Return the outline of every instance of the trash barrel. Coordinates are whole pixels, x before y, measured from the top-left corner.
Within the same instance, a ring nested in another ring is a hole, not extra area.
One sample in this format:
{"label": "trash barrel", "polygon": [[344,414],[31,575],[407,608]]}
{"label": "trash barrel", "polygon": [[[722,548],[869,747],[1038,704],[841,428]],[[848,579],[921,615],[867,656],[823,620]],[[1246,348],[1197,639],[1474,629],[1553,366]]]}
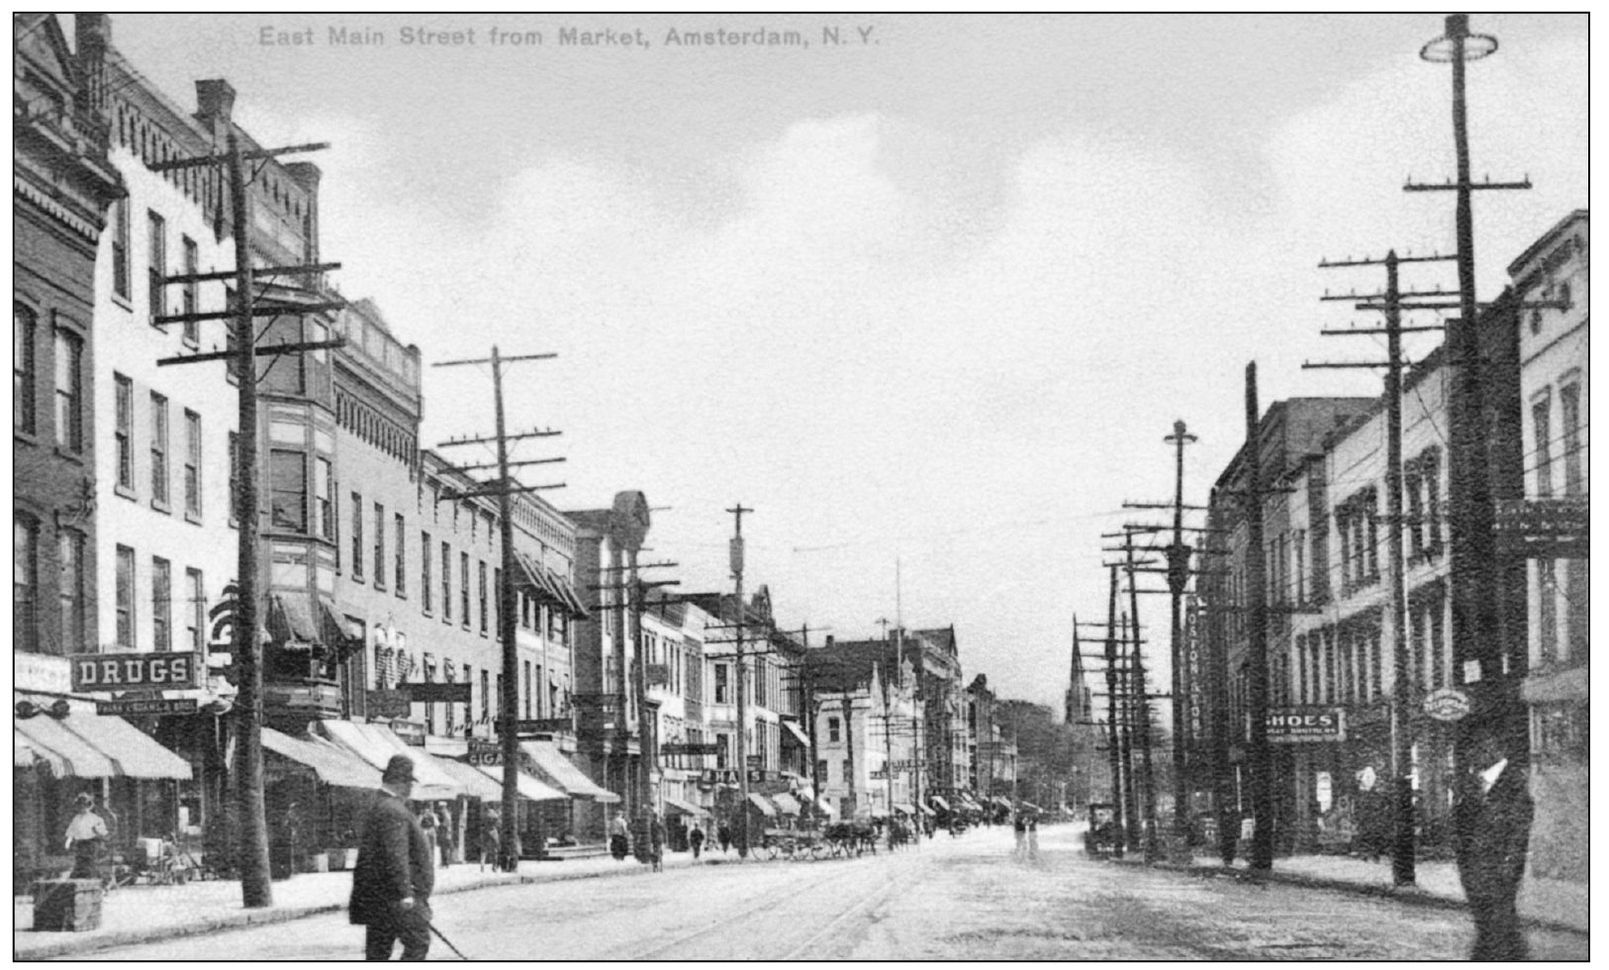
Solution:
{"label": "trash barrel", "polygon": [[89,931],[99,929],[101,922],[101,905],[103,890],[100,881],[95,879],[65,879],[61,880],[43,880],[33,884],[32,893],[34,902],[33,929],[37,931]]}

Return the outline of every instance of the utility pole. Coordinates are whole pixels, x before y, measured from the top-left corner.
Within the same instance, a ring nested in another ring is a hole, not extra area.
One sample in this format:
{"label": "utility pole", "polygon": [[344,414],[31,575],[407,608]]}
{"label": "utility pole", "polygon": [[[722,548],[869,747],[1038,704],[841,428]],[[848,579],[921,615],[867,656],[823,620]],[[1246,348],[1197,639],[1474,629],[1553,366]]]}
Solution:
{"label": "utility pole", "polygon": [[495,443],[498,478],[496,484],[457,493],[455,499],[494,495],[498,501],[501,556],[498,621],[502,663],[502,682],[499,700],[498,727],[503,770],[500,829],[500,869],[516,871],[519,860],[517,813],[518,807],[518,766],[519,750],[516,726],[518,699],[517,617],[514,602],[516,569],[520,568],[515,552],[512,495],[563,486],[562,485],[518,486],[510,476],[508,441],[527,438],[555,436],[559,432],[541,431],[512,435],[507,433],[503,386],[504,364],[556,358],[554,353],[502,357],[498,345],[493,345],[489,358],[451,360],[433,364],[436,368],[491,364],[496,434],[491,443],[482,438],[455,439],[442,443],[439,447]]}
{"label": "utility pole", "polygon": [[1132,681],[1132,701],[1136,706],[1136,728],[1141,749],[1143,775],[1141,779],[1144,805],[1143,827],[1144,833],[1144,857],[1147,862],[1155,861],[1157,853],[1156,848],[1157,826],[1150,728],[1148,692],[1141,648],[1141,640],[1138,616],[1137,584],[1132,531],[1125,531],[1125,552],[1128,565],[1130,596],[1130,608],[1129,617],[1133,630]]}
{"label": "utility pole", "polygon": [[1174,421],[1173,434],[1163,440],[1175,445],[1176,465],[1173,541],[1166,551],[1170,597],[1170,643],[1173,737],[1174,799],[1174,840],[1187,860],[1192,838],[1189,807],[1192,787],[1188,776],[1187,747],[1189,711],[1189,687],[1187,683],[1187,661],[1182,632],[1182,600],[1188,580],[1191,549],[1183,542],[1183,457],[1185,445],[1198,439],[1188,432],[1183,419]]}
{"label": "utility pole", "polygon": [[[1303,363],[1304,369],[1385,367],[1386,427],[1386,450],[1385,489],[1387,493],[1389,610],[1394,674],[1391,703],[1391,767],[1394,831],[1392,859],[1394,885],[1405,886],[1415,883],[1415,845],[1411,771],[1411,753],[1416,695],[1406,635],[1402,497],[1403,493],[1402,438],[1402,333],[1443,330],[1440,326],[1402,327],[1403,295],[1399,283],[1400,263],[1446,261],[1455,258],[1444,256],[1399,257],[1393,249],[1382,259],[1321,261],[1320,268],[1384,265],[1388,281],[1380,303],[1359,303],[1360,307],[1382,309],[1385,317],[1385,327],[1320,331],[1325,335],[1384,335],[1388,338],[1386,362]],[[1358,300],[1357,295],[1325,295],[1324,300]],[[1411,298],[1444,295],[1438,292],[1408,294]]]}
{"label": "utility pole", "polygon": [[[923,665],[919,646],[918,660],[913,665],[913,680],[910,697],[911,705],[910,725],[912,733],[910,774],[912,807],[919,814],[922,809],[920,794],[921,786],[921,771],[928,758],[918,716],[918,705],[921,692],[921,673]],[[896,557],[896,654],[900,672],[903,677],[902,571],[900,558]],[[913,817],[911,838],[914,845],[919,844],[921,837],[920,819]]]}
{"label": "utility pole", "polygon": [[1118,592],[1117,566],[1113,565],[1110,570],[1109,614],[1105,644],[1105,657],[1108,709],[1108,752],[1111,776],[1111,789],[1114,806],[1114,820],[1120,837],[1115,840],[1114,855],[1122,857],[1127,832],[1126,797],[1122,766],[1123,758],[1120,727],[1120,703],[1118,677],[1119,664],[1116,637],[1116,611]]}
{"label": "utility pole", "polygon": [[[1452,117],[1457,169],[1455,183],[1405,185],[1405,191],[1455,191],[1459,318],[1447,321],[1449,565],[1454,675],[1459,684],[1475,682],[1472,717],[1487,724],[1500,736],[1511,764],[1523,771],[1530,767],[1528,711],[1518,691],[1529,662],[1524,649],[1511,650],[1499,634],[1501,592],[1483,408],[1485,391],[1480,354],[1471,191],[1478,189],[1529,189],[1530,182],[1471,181],[1467,120],[1465,63],[1491,55],[1499,47],[1495,37],[1470,32],[1468,14],[1447,15],[1444,35],[1425,44],[1419,54],[1426,61],[1452,64]],[[1459,773],[1466,772],[1478,732],[1457,731],[1455,761]],[[1466,845],[1483,852],[1467,838],[1458,838],[1459,864],[1476,864],[1466,855]]]}
{"label": "utility pole", "polygon": [[741,530],[742,515],[754,510],[742,506],[740,502],[726,510],[734,515],[735,531],[729,547],[729,558],[736,591],[736,642],[737,752],[739,765],[740,795],[739,858],[747,858],[749,848],[749,789],[747,755],[747,700],[746,696],[747,666],[744,641],[746,614],[743,583],[744,561],[744,547]]}
{"label": "utility pole", "polygon": [[[1239,812],[1229,755],[1231,714],[1228,709],[1227,641],[1225,626],[1226,610],[1208,608],[1205,617],[1206,660],[1204,692],[1206,696],[1210,723],[1205,726],[1210,739],[1210,759],[1212,771],[1214,808],[1218,825],[1218,850],[1221,862],[1227,867],[1234,862]],[[1214,488],[1205,539],[1209,551],[1227,551],[1213,547],[1214,537],[1224,534],[1219,526],[1217,491]],[[1210,601],[1228,599],[1222,576],[1209,576],[1206,584],[1209,606],[1214,604]]]}
{"label": "utility pole", "polygon": [[1273,865],[1273,802],[1271,753],[1267,736],[1268,694],[1267,620],[1265,578],[1262,479],[1258,402],[1255,361],[1246,367],[1246,415],[1247,437],[1245,449],[1248,487],[1245,506],[1248,526],[1247,572],[1246,581],[1248,605],[1248,673],[1250,701],[1250,731],[1248,758],[1250,765],[1254,827],[1250,863],[1253,870],[1269,870]]}
{"label": "utility pole", "polygon": [[[345,307],[344,300],[307,304],[282,304],[259,301],[252,258],[250,203],[246,162],[328,148],[324,143],[244,151],[235,132],[229,132],[227,153],[149,164],[157,172],[226,165],[230,185],[232,230],[236,265],[233,271],[165,276],[162,285],[234,278],[237,305],[231,311],[161,315],[152,321],[159,326],[219,319],[230,321],[235,346],[225,351],[182,355],[157,361],[159,367],[226,359],[235,370],[238,392],[238,427],[235,471],[239,511],[237,561],[238,599],[231,632],[231,650],[239,681],[235,709],[239,750],[234,774],[237,815],[239,819],[237,867],[241,875],[243,904],[247,909],[272,906],[261,739],[263,683],[258,613],[258,400],[256,358],[345,346],[343,339],[258,346],[254,319],[259,316],[302,315]],[[337,264],[265,267],[264,272],[314,276]]]}

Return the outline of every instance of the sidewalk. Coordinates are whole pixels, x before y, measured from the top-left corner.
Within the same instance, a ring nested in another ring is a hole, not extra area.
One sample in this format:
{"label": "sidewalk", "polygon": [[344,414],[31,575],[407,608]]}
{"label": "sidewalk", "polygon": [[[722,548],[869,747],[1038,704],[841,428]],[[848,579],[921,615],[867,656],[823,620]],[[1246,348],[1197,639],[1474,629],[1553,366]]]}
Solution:
{"label": "sidewalk", "polygon": [[[1402,889],[1394,888],[1389,858],[1376,862],[1336,855],[1304,855],[1275,858],[1273,868],[1262,879],[1312,887],[1381,895],[1409,903],[1465,909],[1465,902],[1455,863],[1448,861],[1419,861],[1416,866],[1416,886]],[[1554,879],[1527,879],[1523,882],[1517,902],[1518,912],[1523,919],[1540,926],[1583,933],[1589,933],[1588,886]],[[1198,855],[1190,866],[1165,865],[1206,875],[1230,874],[1244,878],[1252,876],[1243,859],[1227,870],[1216,857]]]}
{"label": "sidewalk", "polygon": [[[204,933],[228,928],[286,921],[320,913],[345,911],[351,887],[351,871],[328,873],[304,873],[272,884],[274,906],[262,909],[243,909],[239,881],[211,880],[176,886],[135,886],[121,888],[103,898],[101,928],[85,932],[33,932],[31,898],[14,896],[14,960],[32,960],[80,954],[96,950]],[[474,864],[461,864],[437,870],[434,896],[498,886],[645,874],[651,869],[629,857],[621,863],[605,856],[552,862],[522,861],[517,874],[482,871]],[[663,864],[667,869],[693,866],[690,853],[667,853]],[[719,852],[705,855],[699,865],[738,861],[736,852],[724,857]]]}

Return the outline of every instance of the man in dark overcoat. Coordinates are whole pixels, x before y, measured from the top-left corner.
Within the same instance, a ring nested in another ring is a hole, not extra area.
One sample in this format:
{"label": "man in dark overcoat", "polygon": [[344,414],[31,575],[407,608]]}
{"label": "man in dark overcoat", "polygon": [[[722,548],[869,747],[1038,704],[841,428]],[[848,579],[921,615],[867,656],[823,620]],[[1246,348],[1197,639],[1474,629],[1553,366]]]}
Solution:
{"label": "man in dark overcoat", "polygon": [[1527,942],[1517,914],[1516,899],[1525,868],[1533,806],[1524,769],[1509,759],[1502,737],[1489,729],[1473,742],[1468,774],[1460,780],[1454,812],[1458,870],[1476,930],[1471,960],[1517,961],[1527,959]]}
{"label": "man in dark overcoat", "polygon": [[428,903],[433,886],[434,866],[428,838],[407,803],[414,785],[414,764],[408,756],[399,754],[390,759],[382,776],[382,785],[364,820],[349,907],[351,923],[366,926],[365,959],[388,960],[397,940],[403,941],[403,960],[424,960],[429,949],[431,912]]}

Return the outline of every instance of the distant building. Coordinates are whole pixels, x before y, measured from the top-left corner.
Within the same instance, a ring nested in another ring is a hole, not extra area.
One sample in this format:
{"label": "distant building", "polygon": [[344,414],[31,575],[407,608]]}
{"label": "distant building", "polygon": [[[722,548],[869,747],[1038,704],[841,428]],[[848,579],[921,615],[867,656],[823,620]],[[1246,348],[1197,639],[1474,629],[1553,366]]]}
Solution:
{"label": "distant building", "polygon": [[1587,210],[1576,210],[1551,229],[1509,265],[1519,346],[1519,397],[1524,410],[1521,461],[1524,500],[1509,504],[1510,534],[1528,562],[1526,581],[1528,670],[1522,693],[1529,706],[1533,796],[1537,807],[1530,860],[1534,874],[1586,882],[1588,826],[1589,642],[1588,521],[1589,220]]}
{"label": "distant building", "polygon": [[923,709],[916,696],[915,651],[903,655],[898,640],[838,641],[830,637],[824,647],[810,650],[806,657],[808,681],[815,698],[817,773],[822,778],[821,793],[841,817],[882,815],[893,809],[910,815],[922,811],[915,806],[920,780],[916,773],[924,736]]}

